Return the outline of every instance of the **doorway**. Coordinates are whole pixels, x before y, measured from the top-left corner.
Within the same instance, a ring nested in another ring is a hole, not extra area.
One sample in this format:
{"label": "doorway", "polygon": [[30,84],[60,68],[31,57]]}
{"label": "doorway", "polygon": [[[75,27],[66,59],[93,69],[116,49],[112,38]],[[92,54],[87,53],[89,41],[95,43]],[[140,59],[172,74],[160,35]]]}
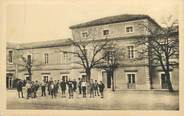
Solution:
{"label": "doorway", "polygon": [[168,89],[167,78],[165,74],[163,73],[161,73],[161,88],[164,89]]}
{"label": "doorway", "polygon": [[13,88],[13,74],[11,73],[7,73],[6,76],[6,87],[9,88]]}
{"label": "doorway", "polygon": [[127,88],[130,89],[135,89],[136,87],[136,74],[134,73],[128,73],[127,75],[126,73],[127,79]]}
{"label": "doorway", "polygon": [[102,82],[104,83],[106,88],[111,88],[112,84],[112,80],[109,72],[108,74],[106,71],[102,71]]}

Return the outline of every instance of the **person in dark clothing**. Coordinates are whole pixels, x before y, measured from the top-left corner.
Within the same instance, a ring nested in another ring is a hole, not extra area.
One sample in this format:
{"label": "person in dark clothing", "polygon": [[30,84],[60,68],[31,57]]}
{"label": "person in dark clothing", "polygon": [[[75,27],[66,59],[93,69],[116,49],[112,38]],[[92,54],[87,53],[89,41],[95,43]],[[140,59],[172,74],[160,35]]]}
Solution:
{"label": "person in dark clothing", "polygon": [[35,84],[33,85],[34,87],[33,94],[34,92],[34,98],[38,97],[37,96],[37,92],[40,86],[38,82],[39,81],[35,81]]}
{"label": "person in dark clothing", "polygon": [[59,93],[59,89],[60,81],[58,80],[56,85],[56,89],[57,91],[55,92]]}
{"label": "person in dark clothing", "polygon": [[56,99],[57,95],[59,86],[57,80],[55,80],[54,83],[54,96]]}
{"label": "person in dark clothing", "polygon": [[63,79],[60,84],[60,86],[62,93],[62,97],[67,97],[65,95],[66,87],[66,83]]}
{"label": "person in dark clothing", "polygon": [[30,92],[31,98],[35,98],[36,96],[35,90],[36,92],[36,87],[34,81],[32,81],[31,84],[31,94]]}
{"label": "person in dark clothing", "polygon": [[73,86],[73,91],[76,92],[77,86],[77,82],[74,78],[73,84],[74,88]]}
{"label": "person in dark clothing", "polygon": [[99,87],[100,95],[101,93],[101,98],[105,97],[104,96],[104,94],[103,94],[105,86],[102,82],[101,80],[100,82]]}
{"label": "person in dark clothing", "polygon": [[78,83],[79,94],[83,93],[80,91],[82,90],[81,87],[81,80],[82,79],[78,78],[79,82]]}
{"label": "person in dark clothing", "polygon": [[68,83],[68,89],[69,95],[69,99],[72,98],[73,98],[73,86],[74,88],[73,83],[74,82],[70,81]]}
{"label": "person in dark clothing", "polygon": [[90,98],[93,97],[94,99],[94,86],[95,88],[93,80],[91,78],[90,85]]}
{"label": "person in dark clothing", "polygon": [[43,81],[41,84],[41,88],[42,94],[41,96],[46,96],[46,82]]}
{"label": "person in dark clothing", "polygon": [[[22,80],[19,80],[17,83],[17,89],[19,99],[20,97],[24,98],[22,89],[24,85],[24,84]],[[21,97],[20,95],[21,93]]]}
{"label": "person in dark clothing", "polygon": [[94,92],[96,97],[96,95],[100,96],[99,94],[98,87],[99,89],[98,85],[99,85],[96,79],[94,85]]}

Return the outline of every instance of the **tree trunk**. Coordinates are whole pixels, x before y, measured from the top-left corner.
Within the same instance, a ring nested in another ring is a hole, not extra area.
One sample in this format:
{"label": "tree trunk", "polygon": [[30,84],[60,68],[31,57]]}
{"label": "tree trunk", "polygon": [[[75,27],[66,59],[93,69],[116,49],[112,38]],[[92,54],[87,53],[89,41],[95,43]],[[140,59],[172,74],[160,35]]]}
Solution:
{"label": "tree trunk", "polygon": [[170,92],[173,92],[173,89],[170,77],[170,73],[168,72],[164,73],[166,74],[166,79],[167,77],[166,81],[167,79],[168,88]]}
{"label": "tree trunk", "polygon": [[91,70],[90,69],[86,69],[86,79],[87,77],[86,81],[89,82],[90,82],[91,76]]}

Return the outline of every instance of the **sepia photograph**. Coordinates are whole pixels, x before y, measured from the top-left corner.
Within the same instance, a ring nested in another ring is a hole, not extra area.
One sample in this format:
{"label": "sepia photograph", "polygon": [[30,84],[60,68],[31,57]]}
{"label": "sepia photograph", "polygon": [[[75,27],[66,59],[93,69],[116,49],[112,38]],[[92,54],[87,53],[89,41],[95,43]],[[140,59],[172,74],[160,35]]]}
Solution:
{"label": "sepia photograph", "polygon": [[112,1],[98,0],[100,1],[68,0],[39,1],[33,0],[17,0],[17,2],[11,0],[4,6],[5,20],[6,54],[6,70],[4,80],[6,91],[6,106],[7,110],[115,110],[162,111],[180,111],[179,98],[180,93],[179,76],[179,58],[180,54],[179,49],[180,38],[179,27],[180,27],[179,12],[180,0],[148,0],[150,1],[143,0],[132,2],[127,0],[123,1],[117,0]]}

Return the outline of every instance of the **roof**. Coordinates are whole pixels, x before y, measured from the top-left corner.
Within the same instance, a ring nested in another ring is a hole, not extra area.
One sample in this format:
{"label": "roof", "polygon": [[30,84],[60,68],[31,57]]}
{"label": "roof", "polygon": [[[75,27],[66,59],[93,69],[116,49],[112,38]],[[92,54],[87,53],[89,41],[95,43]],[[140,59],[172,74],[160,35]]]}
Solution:
{"label": "roof", "polygon": [[139,15],[135,14],[121,14],[123,15],[110,16],[98,19],[83,23],[71,26],[70,25],[70,29],[80,28],[84,27],[95,26],[108,24],[113,23],[125,22],[130,21],[143,19],[147,19],[151,21],[160,27],[156,21],[155,21],[150,17],[147,15],[143,15],[137,14]]}
{"label": "roof", "polygon": [[[54,47],[63,46],[70,45],[71,44],[69,40],[69,38],[67,39],[61,39],[55,40],[43,41],[37,42],[27,43],[17,44],[13,44],[14,49],[28,49],[41,48]],[[12,44],[11,43],[7,43],[7,48],[11,48]]]}
{"label": "roof", "polygon": [[16,43],[8,42],[6,45],[8,49],[16,49],[17,45]]}

